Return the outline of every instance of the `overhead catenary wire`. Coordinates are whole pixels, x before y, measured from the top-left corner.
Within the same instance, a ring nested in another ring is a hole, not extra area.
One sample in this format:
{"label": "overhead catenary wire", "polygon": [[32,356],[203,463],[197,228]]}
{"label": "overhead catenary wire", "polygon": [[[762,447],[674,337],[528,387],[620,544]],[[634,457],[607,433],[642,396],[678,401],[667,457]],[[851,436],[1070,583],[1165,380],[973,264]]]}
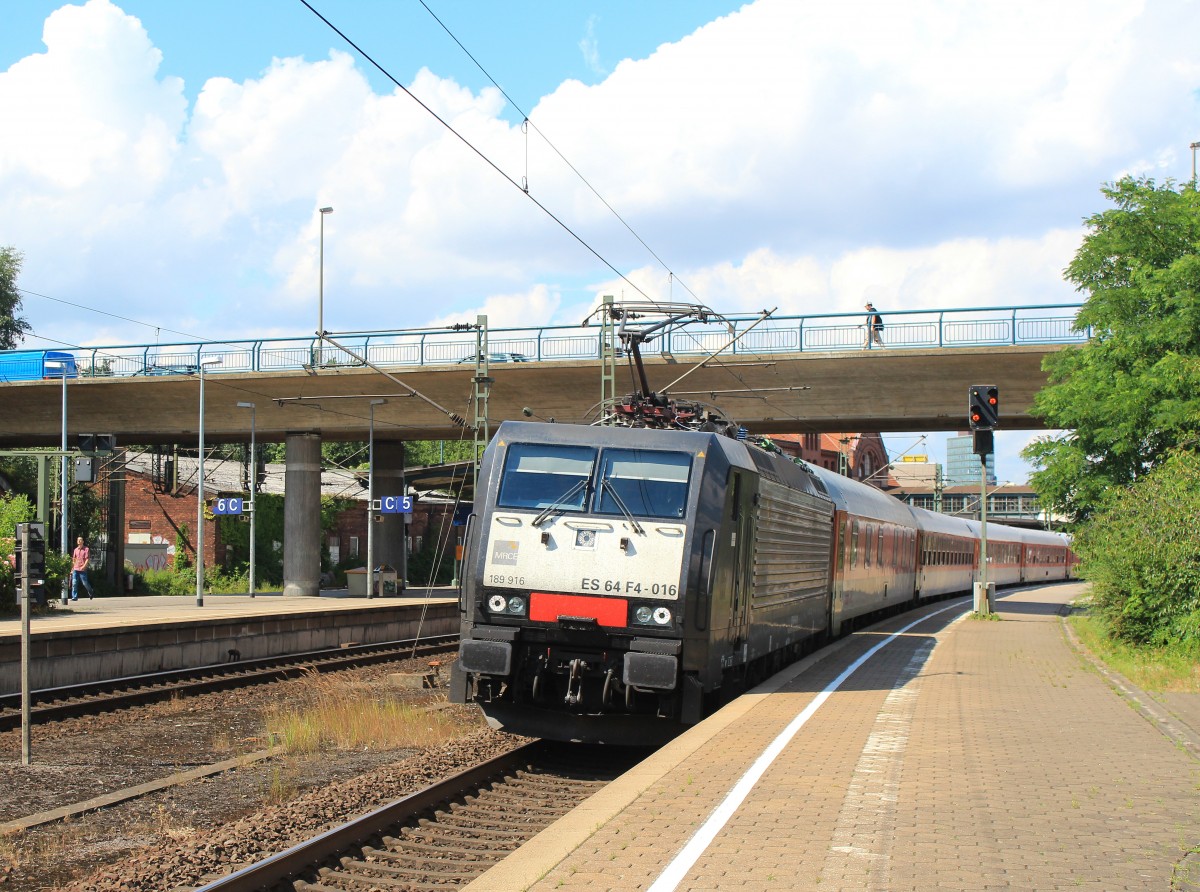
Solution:
{"label": "overhead catenary wire", "polygon": [[[662,259],[641,236],[601,194],[592,184],[567,158],[521,107],[505,90],[444,22],[433,11],[424,0],[418,0],[429,14],[480,71],[487,78],[522,117],[523,133],[531,126],[545,143],[591,192],[646,250],[669,273],[669,281],[673,284],[678,278],[667,262]],[[681,287],[698,300],[698,296],[684,283],[680,280]],[[528,143],[526,139],[526,185],[528,180]]]}
{"label": "overhead catenary wire", "polygon": [[654,300],[559,217],[507,173],[494,161],[398,80],[385,68],[306,0],[298,0],[384,76],[416,103],[464,145],[474,153],[506,181],[533,202],[536,206],[606,267],[632,288],[648,300]]}

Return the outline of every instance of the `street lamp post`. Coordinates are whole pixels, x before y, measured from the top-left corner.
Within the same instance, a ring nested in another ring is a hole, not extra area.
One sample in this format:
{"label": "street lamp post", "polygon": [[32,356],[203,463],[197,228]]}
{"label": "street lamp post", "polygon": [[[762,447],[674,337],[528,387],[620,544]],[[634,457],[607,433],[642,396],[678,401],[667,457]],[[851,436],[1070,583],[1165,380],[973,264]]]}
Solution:
{"label": "street lamp post", "polygon": [[333,212],[333,207],[324,207],[319,209],[320,218],[319,261],[319,298],[317,335],[318,341],[318,351],[324,347],[321,341],[325,332],[323,321],[323,268],[324,220],[327,215]]}
{"label": "street lamp post", "polygon": [[258,473],[255,432],[256,403],[240,401],[236,405],[241,408],[249,408],[251,412],[250,481],[250,528],[248,593],[250,598],[255,598],[255,566],[256,498]]}
{"label": "street lamp post", "polygon": [[1193,169],[1192,174],[1192,183],[1194,190],[1197,186],[1197,150],[1200,149],[1200,141],[1190,143],[1190,148],[1192,152]]}
{"label": "street lamp post", "polygon": [[367,540],[367,598],[374,597],[375,570],[374,557],[374,529],[375,525],[373,480],[374,474],[374,411],[376,406],[386,403],[385,399],[372,399],[369,404],[370,416],[369,426],[368,477],[368,517]]}
{"label": "street lamp post", "polygon": [[206,366],[221,364],[222,359],[216,358],[200,362],[198,368],[200,386],[199,397],[198,456],[199,454],[196,538],[196,606],[200,607],[204,606],[203,596],[204,572],[204,454],[205,447],[204,436],[204,371]]}

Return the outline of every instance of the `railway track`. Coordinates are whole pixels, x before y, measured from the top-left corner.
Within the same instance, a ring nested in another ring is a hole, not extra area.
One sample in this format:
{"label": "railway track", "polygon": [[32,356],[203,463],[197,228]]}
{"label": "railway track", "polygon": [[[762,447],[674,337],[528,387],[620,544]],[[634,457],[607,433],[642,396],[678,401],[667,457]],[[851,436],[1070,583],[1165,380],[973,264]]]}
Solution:
{"label": "railway track", "polygon": [[573,745],[536,741],[412,794],[267,859],[203,886],[200,892],[257,892],[261,890],[294,889],[298,892],[363,892],[382,889],[430,892],[463,886],[646,756],[647,750]]}
{"label": "railway track", "polygon": [[[35,724],[109,711],[161,700],[241,687],[295,677],[309,671],[324,672],[411,657],[432,657],[453,652],[459,642],[456,634],[411,640],[403,640],[225,663],[32,691],[31,696],[31,721]],[[17,728],[21,725],[21,695],[17,693],[0,695],[0,732]]]}

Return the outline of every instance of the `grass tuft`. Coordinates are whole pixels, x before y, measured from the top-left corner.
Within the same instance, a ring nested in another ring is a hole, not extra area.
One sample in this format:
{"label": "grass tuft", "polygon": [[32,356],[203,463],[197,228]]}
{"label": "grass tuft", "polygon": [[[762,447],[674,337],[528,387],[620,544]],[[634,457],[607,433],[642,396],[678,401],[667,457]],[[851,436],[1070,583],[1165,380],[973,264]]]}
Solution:
{"label": "grass tuft", "polygon": [[477,723],[446,710],[431,710],[403,702],[395,692],[370,690],[338,676],[310,672],[308,676],[308,698],[299,705],[274,709],[266,715],[266,735],[272,742],[283,745],[289,754],[313,753],[328,749],[343,750],[366,750],[410,746],[431,746],[452,740],[477,729]]}
{"label": "grass tuft", "polygon": [[1200,693],[1200,650],[1195,645],[1187,646],[1180,644],[1163,647],[1136,647],[1110,637],[1108,628],[1102,616],[1091,613],[1073,613],[1068,620],[1084,645],[1108,666],[1145,691],[1159,693]]}

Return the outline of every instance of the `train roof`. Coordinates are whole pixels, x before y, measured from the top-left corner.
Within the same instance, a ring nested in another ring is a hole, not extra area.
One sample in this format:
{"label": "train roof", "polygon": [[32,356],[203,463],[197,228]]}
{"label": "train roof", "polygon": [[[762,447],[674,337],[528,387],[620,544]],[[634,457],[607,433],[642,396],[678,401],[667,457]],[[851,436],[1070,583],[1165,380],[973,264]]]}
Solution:
{"label": "train roof", "polygon": [[872,486],[858,482],[829,470],[804,462],[804,466],[821,482],[838,509],[854,515],[910,526],[914,524],[913,511],[908,505]]}
{"label": "train roof", "polygon": [[[1025,543],[1029,540],[1026,535],[1027,531],[1020,528],[989,522],[987,528],[988,541],[1000,542]],[[982,523],[973,519],[966,521],[969,525],[975,538],[981,538]]]}

